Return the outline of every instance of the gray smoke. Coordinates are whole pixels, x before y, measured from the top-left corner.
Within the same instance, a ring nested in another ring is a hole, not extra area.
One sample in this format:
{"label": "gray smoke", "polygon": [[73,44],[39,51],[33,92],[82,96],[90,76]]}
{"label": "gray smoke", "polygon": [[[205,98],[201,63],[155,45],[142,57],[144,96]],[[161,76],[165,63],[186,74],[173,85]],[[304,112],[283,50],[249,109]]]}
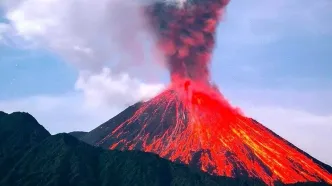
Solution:
{"label": "gray smoke", "polygon": [[[0,2],[0,6],[5,10],[5,16],[8,21],[3,32],[5,32],[6,39],[10,39],[14,47],[21,47],[35,49],[37,48],[46,49],[55,54],[62,57],[64,60],[78,69],[80,73],[75,88],[83,92],[89,103],[97,102],[95,103],[114,104],[114,100],[127,100],[132,103],[148,96],[146,95],[153,95],[161,89],[162,84],[155,82],[160,80],[160,74],[163,73],[163,57],[156,48],[155,38],[146,25],[146,19],[144,18],[142,8],[153,1],[148,0],[134,1],[130,0],[126,1],[122,0],[100,0],[96,1],[86,0],[23,0],[17,1],[5,0]],[[145,81],[150,81],[149,85]],[[98,97],[99,101],[95,101]]]}
{"label": "gray smoke", "polygon": [[21,36],[26,41],[28,41],[39,47],[46,48],[59,55],[82,70],[87,70],[92,71],[101,70],[105,65],[111,68],[113,73],[119,73],[125,70],[126,72],[130,69],[143,65],[150,65],[154,60],[162,61],[162,56],[154,54],[152,55],[148,51],[154,47],[154,38],[147,28],[144,17],[142,13],[142,7],[151,1],[142,1],[139,3],[134,1],[112,0],[100,0],[96,1],[82,0],[51,0],[47,1],[39,0],[25,0],[21,1],[4,1],[2,4],[6,11],[6,16],[17,36]]}

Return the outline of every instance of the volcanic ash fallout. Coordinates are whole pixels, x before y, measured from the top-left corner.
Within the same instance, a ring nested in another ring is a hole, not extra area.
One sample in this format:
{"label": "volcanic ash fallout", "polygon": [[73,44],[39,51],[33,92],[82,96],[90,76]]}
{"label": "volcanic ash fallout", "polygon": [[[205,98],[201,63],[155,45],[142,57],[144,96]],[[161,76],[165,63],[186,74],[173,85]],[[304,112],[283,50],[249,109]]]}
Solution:
{"label": "volcanic ash fallout", "polygon": [[229,0],[193,0],[184,3],[180,6],[160,2],[147,6],[144,11],[152,29],[156,35],[160,50],[165,54],[171,78],[171,82],[165,90],[157,96],[149,101],[140,104],[132,117],[114,127],[111,132],[96,144],[110,149],[131,150],[139,150],[155,153],[174,162],[184,163],[202,170],[214,175],[221,175],[233,177],[244,175],[261,179],[270,186],[277,180],[286,183],[313,181],[325,181],[332,184],[332,175],[317,164],[306,155],[262,125],[242,115],[230,106],[217,89],[210,84],[209,66],[211,55],[215,42],[215,34],[217,25]]}

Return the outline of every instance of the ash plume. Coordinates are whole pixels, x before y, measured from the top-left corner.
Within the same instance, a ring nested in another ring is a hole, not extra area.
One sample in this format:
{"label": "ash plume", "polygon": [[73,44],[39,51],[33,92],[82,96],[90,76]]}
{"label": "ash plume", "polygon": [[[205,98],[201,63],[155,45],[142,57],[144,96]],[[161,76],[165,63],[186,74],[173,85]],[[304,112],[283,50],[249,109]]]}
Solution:
{"label": "ash plume", "polygon": [[172,78],[178,77],[183,78],[187,78],[196,81],[209,82],[210,78],[209,67],[212,51],[215,45],[215,36],[216,28],[222,15],[223,11],[229,0],[198,0],[194,1],[189,1],[181,2],[181,7],[173,3],[169,4],[162,2],[157,2],[147,7],[146,14],[149,19],[150,24],[158,40],[159,47],[164,54]]}

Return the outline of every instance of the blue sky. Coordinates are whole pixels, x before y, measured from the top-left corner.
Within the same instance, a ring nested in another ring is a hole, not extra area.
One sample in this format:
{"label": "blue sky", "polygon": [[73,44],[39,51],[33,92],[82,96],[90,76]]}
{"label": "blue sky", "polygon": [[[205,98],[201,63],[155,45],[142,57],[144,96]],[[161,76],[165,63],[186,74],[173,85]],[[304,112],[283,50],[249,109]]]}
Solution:
{"label": "blue sky", "polygon": [[12,99],[39,94],[60,94],[71,90],[75,81],[78,73],[56,56],[48,52],[37,50],[39,51],[29,51],[19,50],[5,46],[1,52],[2,56],[1,58],[0,71],[1,75],[0,86],[1,90],[7,90],[0,92],[0,99]]}
{"label": "blue sky", "polygon": [[[317,0],[313,2],[308,0],[281,0],[277,2],[258,0],[247,1],[239,0],[230,3],[223,22],[218,29],[217,44],[212,65],[213,79],[231,103],[241,108],[246,114],[256,118],[270,128],[296,145],[325,162],[332,164],[332,150],[325,149],[332,140],[332,65],[332,28],[328,18],[332,16],[332,3],[328,0]],[[100,17],[96,8],[86,5],[80,5],[79,11],[72,14],[69,3],[60,0],[56,0],[51,5],[39,0],[25,0],[21,1],[3,1],[0,22],[0,109],[9,112],[20,110],[30,112],[52,133],[76,130],[91,130],[146,94],[156,90],[167,81],[167,72],[157,67],[152,79],[146,76],[149,72],[144,65],[140,69],[141,75],[128,70],[131,63],[116,68],[118,72],[103,62],[112,54],[106,39],[107,33],[95,30],[89,27],[110,29],[97,24]],[[134,87],[139,96],[129,92],[127,87]],[[103,57],[91,58],[89,50]],[[90,17],[84,17],[87,23],[83,24],[81,18],[86,12]],[[58,14],[69,16],[69,21],[57,16]],[[25,17],[20,16],[23,11]],[[110,21],[110,26],[115,25]]]}

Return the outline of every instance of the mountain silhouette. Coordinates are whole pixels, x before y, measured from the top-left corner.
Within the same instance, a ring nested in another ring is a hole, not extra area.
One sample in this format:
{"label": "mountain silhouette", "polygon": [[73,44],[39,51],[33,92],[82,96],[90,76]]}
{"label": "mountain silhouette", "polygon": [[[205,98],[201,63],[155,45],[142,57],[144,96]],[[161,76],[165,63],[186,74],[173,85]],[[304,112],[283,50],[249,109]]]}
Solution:
{"label": "mountain silhouette", "polygon": [[51,134],[33,118],[30,114],[21,112],[15,112],[11,114],[7,114],[3,112],[0,112],[0,174],[0,178],[2,178],[8,173],[9,169],[13,167],[20,159],[22,159],[26,152],[34,146],[38,144]]}
{"label": "mountain silhouette", "polygon": [[73,136],[78,139],[79,139],[87,134],[87,132],[81,131],[75,131],[67,133]]}
{"label": "mountain silhouette", "polygon": [[88,186],[151,186],[186,185],[190,186],[197,185],[228,185],[232,186],[251,185],[265,185],[261,181],[248,178],[232,178],[211,176],[198,170],[193,170],[184,165],[173,163],[154,154],[137,151],[128,151],[124,152],[115,150],[105,150],[101,148],[94,147],[79,140],[69,134],[64,133],[52,135],[43,127],[29,114],[19,112],[8,114],[0,112],[0,134],[1,138],[0,149],[1,168],[0,185],[3,186]]}

